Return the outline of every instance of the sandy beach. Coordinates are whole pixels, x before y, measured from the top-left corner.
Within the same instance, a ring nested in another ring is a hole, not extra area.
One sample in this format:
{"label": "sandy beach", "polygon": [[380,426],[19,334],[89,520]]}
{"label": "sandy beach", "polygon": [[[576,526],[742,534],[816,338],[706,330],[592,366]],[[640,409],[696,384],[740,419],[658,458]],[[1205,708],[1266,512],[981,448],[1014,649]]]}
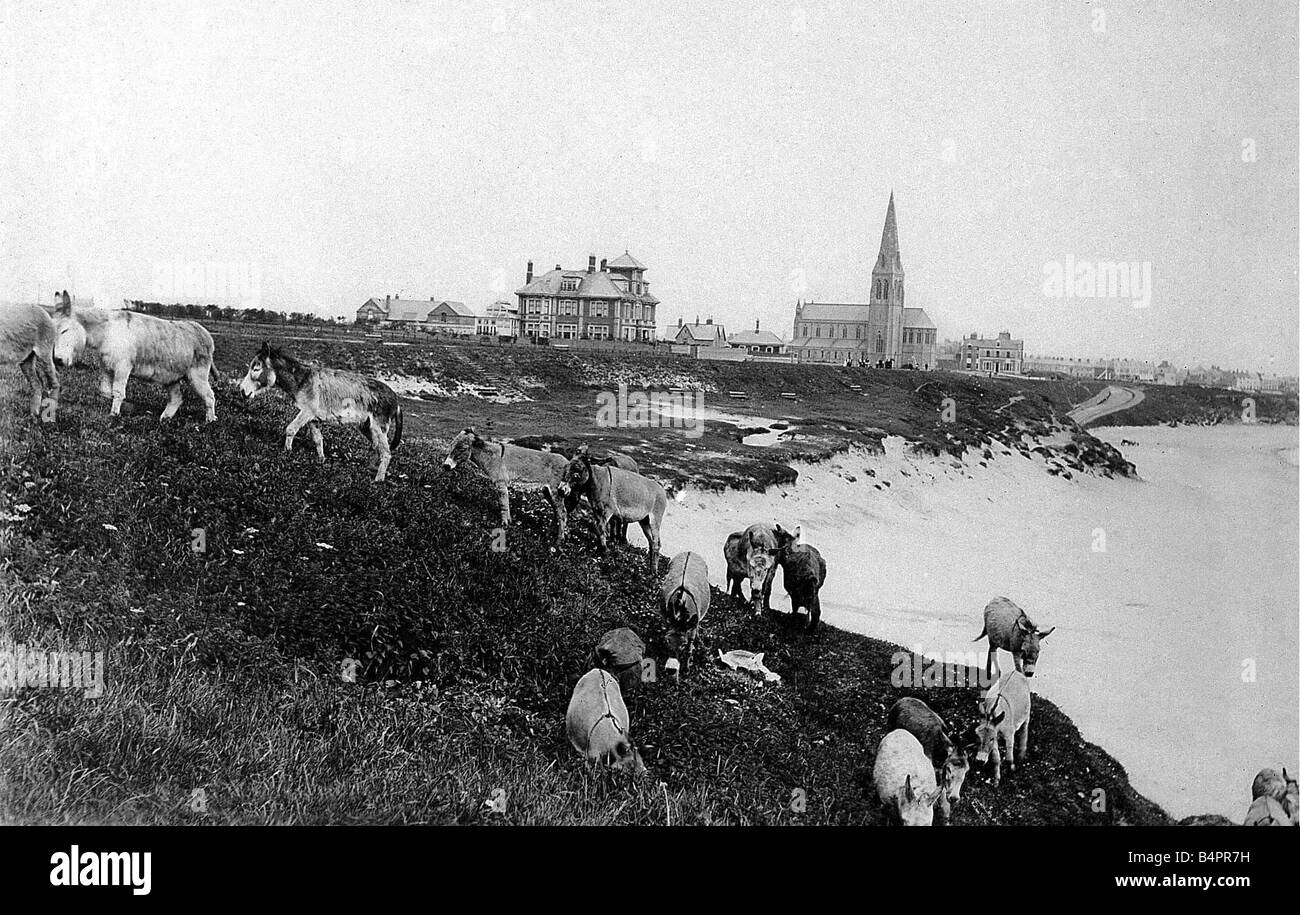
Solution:
{"label": "sandy beach", "polygon": [[[987,600],[1003,594],[1021,605],[1040,625],[1060,627],[1047,642],[1033,687],[1070,714],[1086,738],[1108,749],[1128,770],[1134,787],[1177,816],[1217,812],[1239,821],[1249,801],[1251,778],[1262,765],[1295,765],[1297,748],[1297,619],[1300,615],[1297,560],[1297,431],[1294,427],[1233,425],[1213,427],[1116,427],[1097,431],[1113,445],[1129,438],[1124,454],[1138,466],[1139,480],[1051,477],[1037,459],[999,452],[984,467],[975,453],[960,461],[911,456],[900,439],[888,439],[884,456],[858,451],[815,465],[798,465],[798,484],[761,493],[688,491],[670,507],[663,538],[665,556],[686,548],[705,555],[713,582],[725,585],[721,546],[727,534],[759,519],[801,526],[805,539],[821,550],[830,568],[823,594],[824,621],[941,657],[948,652],[983,652],[984,642],[973,644]],[[778,575],[773,606],[789,608]]]}

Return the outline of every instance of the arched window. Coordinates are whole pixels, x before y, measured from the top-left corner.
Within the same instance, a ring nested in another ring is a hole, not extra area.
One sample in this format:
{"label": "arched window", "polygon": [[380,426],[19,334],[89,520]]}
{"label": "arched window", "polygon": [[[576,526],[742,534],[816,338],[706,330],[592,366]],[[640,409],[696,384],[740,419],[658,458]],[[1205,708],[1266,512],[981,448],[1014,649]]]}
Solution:
{"label": "arched window", "polygon": [[884,344],[882,335],[878,332],[876,338],[875,349],[876,353],[883,354],[884,350]]}

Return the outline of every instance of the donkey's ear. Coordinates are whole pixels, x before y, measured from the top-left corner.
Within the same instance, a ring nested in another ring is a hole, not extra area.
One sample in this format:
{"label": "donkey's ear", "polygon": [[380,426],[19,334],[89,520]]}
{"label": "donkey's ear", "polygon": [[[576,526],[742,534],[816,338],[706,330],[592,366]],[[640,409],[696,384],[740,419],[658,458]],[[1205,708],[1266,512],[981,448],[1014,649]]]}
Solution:
{"label": "donkey's ear", "polygon": [[56,313],[63,315],[71,315],[72,311],[71,302],[68,295],[65,291],[60,293],[56,293],[57,302]]}
{"label": "donkey's ear", "polygon": [[264,340],[258,352],[259,356],[268,356],[270,353],[270,345],[268,340]]}

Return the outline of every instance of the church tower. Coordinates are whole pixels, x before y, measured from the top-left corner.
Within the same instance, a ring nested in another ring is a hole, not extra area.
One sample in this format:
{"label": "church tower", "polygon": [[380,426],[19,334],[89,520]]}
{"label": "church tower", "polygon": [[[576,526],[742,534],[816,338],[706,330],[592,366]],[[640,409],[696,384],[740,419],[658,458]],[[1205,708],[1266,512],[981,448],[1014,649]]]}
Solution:
{"label": "church tower", "polygon": [[891,191],[879,252],[872,274],[867,352],[868,357],[873,363],[882,359],[893,360],[895,367],[901,364],[903,334],[904,272],[899,251],[894,199]]}

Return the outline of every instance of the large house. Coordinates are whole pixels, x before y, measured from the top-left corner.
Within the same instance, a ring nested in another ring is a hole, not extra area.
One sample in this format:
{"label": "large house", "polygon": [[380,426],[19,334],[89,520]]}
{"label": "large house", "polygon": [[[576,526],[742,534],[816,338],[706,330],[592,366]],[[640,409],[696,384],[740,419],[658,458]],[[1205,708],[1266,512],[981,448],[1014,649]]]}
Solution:
{"label": "large house", "polygon": [[872,274],[869,303],[834,303],[800,302],[796,305],[792,349],[799,363],[864,364],[891,367],[914,366],[928,370],[936,366],[936,327],[923,309],[904,307],[904,274],[898,243],[894,199],[891,192],[878,256]]}
{"label": "large house", "polygon": [[987,373],[1005,373],[1020,374],[1023,368],[1024,358],[1024,340],[1012,338],[1009,331],[1001,331],[996,338],[981,338],[975,332],[960,341],[957,369],[965,371]]}
{"label": "large house", "polygon": [[532,261],[528,261],[525,285],[516,291],[524,334],[531,337],[569,339],[581,338],[652,342],[655,338],[657,298],[652,295],[644,278],[646,267],[626,252],[612,261],[601,260],[598,270],[595,255],[590,256],[586,270],[565,270],[558,263],[553,270],[534,278]]}
{"label": "large house", "polygon": [[518,308],[512,303],[502,300],[498,300],[487,307],[485,315],[480,317],[476,318],[476,331],[479,335],[518,337],[520,332],[520,320]]}

